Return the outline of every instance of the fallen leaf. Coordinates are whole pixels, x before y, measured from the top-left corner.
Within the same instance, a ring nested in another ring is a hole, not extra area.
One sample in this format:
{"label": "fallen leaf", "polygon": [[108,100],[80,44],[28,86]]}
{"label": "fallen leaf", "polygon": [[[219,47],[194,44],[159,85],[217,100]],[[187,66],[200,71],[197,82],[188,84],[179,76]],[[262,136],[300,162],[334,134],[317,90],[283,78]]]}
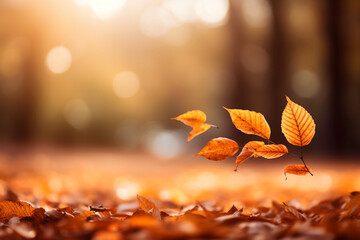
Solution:
{"label": "fallen leaf", "polygon": [[284,173],[286,177],[286,174],[303,175],[305,175],[309,172],[307,171],[310,171],[310,167],[307,167],[307,168],[303,165],[289,165],[284,169]]}
{"label": "fallen leaf", "polygon": [[265,145],[265,143],[261,141],[253,141],[249,142],[243,147],[241,152],[236,159],[236,166],[235,171],[236,171],[239,164],[240,164],[252,156],[253,156],[254,152],[259,148],[260,148]]}
{"label": "fallen leaf", "polygon": [[283,112],[282,116],[281,127],[282,131],[286,138],[288,142],[294,145],[299,146],[303,146],[308,145],[311,141],[315,133],[315,124],[313,119],[311,115],[301,106],[293,102],[286,96],[287,102],[288,102]]}
{"label": "fallen leaf", "polygon": [[97,216],[94,212],[86,210],[83,211],[75,215],[74,220],[77,221],[85,221],[90,217]]}
{"label": "fallen leaf", "polygon": [[153,202],[146,198],[140,195],[137,195],[137,197],[138,203],[140,208],[147,212],[151,210],[156,208],[155,204]]}
{"label": "fallen leaf", "polygon": [[90,206],[90,211],[96,212],[102,217],[110,217],[112,215],[116,214],[117,210],[117,208],[105,208],[101,206],[102,207],[96,207],[98,208]]}
{"label": "fallen leaf", "polygon": [[239,146],[236,142],[232,140],[227,138],[220,137],[210,140],[207,144],[199,153],[195,154],[195,156],[202,156],[210,160],[216,161],[220,161],[232,156],[239,150]]}
{"label": "fallen leaf", "polygon": [[288,153],[288,149],[284,145],[280,144],[273,144],[269,145],[265,145],[255,150],[254,157],[263,157],[269,159],[277,158],[283,156],[283,155]]}
{"label": "fallen leaf", "polygon": [[307,219],[307,216],[306,215],[295,208],[291,206],[286,205],[288,204],[283,203],[285,211],[291,214],[296,218],[299,220],[303,221]]}
{"label": "fallen leaf", "polygon": [[344,212],[342,212],[341,217],[340,215],[339,221],[343,221],[346,218],[355,218],[359,216],[360,214],[360,192],[352,192],[350,196],[350,200],[348,201],[344,207]]}
{"label": "fallen leaf", "polygon": [[4,202],[0,202],[0,220],[1,222],[5,222],[12,218],[13,217],[17,217],[21,218],[26,217],[30,217],[32,216],[35,209],[34,207],[33,207],[29,204],[25,202],[19,201],[15,202],[9,201],[2,201]]}
{"label": "fallen leaf", "polygon": [[229,113],[233,123],[237,129],[247,134],[254,134],[259,136],[265,139],[269,139],[270,137],[271,131],[269,126],[264,116],[260,113],[255,112],[253,111],[237,109],[229,109],[224,107]]}

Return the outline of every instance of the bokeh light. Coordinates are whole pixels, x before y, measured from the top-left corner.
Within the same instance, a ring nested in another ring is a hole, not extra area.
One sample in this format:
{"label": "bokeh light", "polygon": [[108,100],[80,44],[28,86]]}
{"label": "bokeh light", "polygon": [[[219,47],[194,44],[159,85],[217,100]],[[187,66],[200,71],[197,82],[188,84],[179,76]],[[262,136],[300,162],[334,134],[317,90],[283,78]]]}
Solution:
{"label": "bokeh light", "polygon": [[76,99],[69,101],[66,105],[64,109],[64,117],[67,123],[74,128],[78,130],[81,130],[87,128],[90,122],[91,118],[91,113],[90,109],[85,101],[81,99]]}
{"label": "bokeh light", "polygon": [[113,87],[115,92],[119,97],[124,98],[128,98],[132,97],[139,91],[140,85],[140,81],[138,77],[135,73],[129,71],[125,71],[117,74],[114,79],[113,83]]}
{"label": "bokeh light", "polygon": [[63,46],[58,46],[53,48],[48,52],[46,60],[47,65],[51,72],[58,74],[62,73],[66,71],[70,68],[72,61],[72,57],[71,53],[68,49]]}
{"label": "bokeh light", "polygon": [[108,19],[115,15],[123,6],[126,2],[126,0],[76,0],[76,2],[80,5],[86,5],[90,7],[97,18],[104,20]]}
{"label": "bokeh light", "polygon": [[229,7],[229,3],[228,0],[198,0],[196,3],[196,12],[199,18],[205,23],[212,25],[219,25],[223,24],[226,18]]}
{"label": "bokeh light", "polygon": [[179,155],[183,152],[184,148],[182,136],[178,133],[175,131],[171,131],[161,130],[150,134],[148,138],[148,147],[151,153],[160,158],[165,159],[173,158]]}
{"label": "bokeh light", "polygon": [[307,70],[300,70],[296,72],[295,73],[292,78],[292,86],[295,93],[299,96],[305,98],[310,98],[315,97],[318,93],[320,89],[320,81],[318,77],[314,72]]}
{"label": "bokeh light", "polygon": [[197,20],[197,16],[196,11],[194,6],[196,1],[192,0],[165,0],[164,5],[167,9],[168,8],[177,19],[183,22],[194,22]]}
{"label": "bokeh light", "polygon": [[268,69],[269,65],[269,56],[267,52],[261,47],[257,45],[246,45],[244,47],[240,57],[242,65],[246,68],[245,69],[253,73],[263,73]]}
{"label": "bokeh light", "polygon": [[242,0],[242,6],[243,16],[245,21],[250,27],[257,28],[262,28],[268,26],[271,21],[272,14],[270,5],[269,4],[266,0]]}
{"label": "bokeh light", "polygon": [[119,178],[115,180],[114,185],[115,190],[116,194],[120,199],[124,200],[128,200],[134,198],[138,194],[140,190],[140,185],[135,182],[130,181],[126,179],[120,178]]}
{"label": "bokeh light", "polygon": [[141,15],[140,20],[140,25],[142,32],[146,35],[150,37],[158,37],[163,35],[168,31],[170,26],[175,23],[175,19],[171,18],[171,14],[164,8],[160,7],[152,7],[148,9]]}

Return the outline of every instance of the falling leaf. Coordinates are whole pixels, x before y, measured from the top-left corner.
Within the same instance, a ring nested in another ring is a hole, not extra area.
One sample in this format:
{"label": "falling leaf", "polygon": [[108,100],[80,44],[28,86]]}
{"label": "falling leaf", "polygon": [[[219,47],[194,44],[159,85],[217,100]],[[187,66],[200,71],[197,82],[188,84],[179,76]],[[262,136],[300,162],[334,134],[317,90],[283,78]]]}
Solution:
{"label": "falling leaf", "polygon": [[307,168],[303,165],[289,165],[284,169],[284,173],[286,177],[286,174],[303,175],[305,175],[309,172],[307,171],[310,171],[310,167],[307,167]]}
{"label": "falling leaf", "polygon": [[263,157],[269,159],[277,158],[283,156],[283,155],[288,153],[288,149],[284,145],[280,144],[273,144],[269,145],[265,145],[255,150],[254,157]]}
{"label": "falling leaf", "polygon": [[229,109],[224,107],[229,113],[233,123],[237,129],[247,134],[254,134],[259,136],[265,139],[269,139],[270,137],[271,131],[269,126],[264,116],[260,113],[255,112],[253,111],[237,109]]}
{"label": "falling leaf", "polygon": [[5,222],[12,218],[13,217],[17,217],[21,218],[26,217],[30,217],[32,216],[35,209],[34,207],[33,207],[29,204],[25,202],[20,201],[16,202],[6,201],[2,201],[4,202],[0,202],[0,220],[1,222]]}
{"label": "falling leaf", "polygon": [[194,155],[197,156],[202,156],[210,160],[216,161],[220,161],[232,156],[239,150],[239,146],[236,142],[232,140],[227,138],[220,137],[218,138],[213,139],[198,153]]}
{"label": "falling leaf", "polygon": [[239,164],[240,164],[252,156],[253,156],[254,152],[259,148],[260,148],[265,145],[265,143],[261,141],[252,141],[250,142],[249,142],[243,147],[241,152],[238,156],[236,160],[236,170]]}
{"label": "falling leaf", "polygon": [[206,123],[205,123],[199,127],[193,128],[193,129],[189,134],[187,141],[188,142],[196,136],[202,133],[207,131],[207,130],[211,128],[212,125],[210,125]]}
{"label": "falling leaf", "polygon": [[203,112],[199,110],[193,110],[187,112],[172,119],[180,121],[189,126],[193,128],[193,129],[189,134],[187,141],[188,142],[198,135],[204,132],[205,132],[212,127],[216,127],[216,126],[209,124],[205,123],[206,119],[206,114]]}
{"label": "falling leaf", "polygon": [[315,125],[314,121],[312,117],[304,108],[297,104],[293,102],[286,96],[287,102],[288,102],[283,112],[282,116],[281,127],[282,131],[286,138],[288,142],[294,145],[299,146],[303,146],[308,145],[311,141],[315,133]]}

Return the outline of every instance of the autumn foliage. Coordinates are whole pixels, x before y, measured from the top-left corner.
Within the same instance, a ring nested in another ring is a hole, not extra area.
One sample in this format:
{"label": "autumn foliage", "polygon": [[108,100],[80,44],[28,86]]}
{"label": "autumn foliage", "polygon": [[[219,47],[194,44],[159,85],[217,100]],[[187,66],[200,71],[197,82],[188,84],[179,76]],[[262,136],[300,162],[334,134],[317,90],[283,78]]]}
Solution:
{"label": "autumn foliage", "polygon": [[[269,159],[278,158],[289,153],[287,147],[282,144],[275,144],[270,140],[271,130],[264,116],[260,113],[253,111],[238,109],[229,109],[224,107],[228,112],[233,123],[236,128],[246,134],[250,134],[257,135],[266,141],[251,141],[245,144],[236,159],[236,170],[241,163],[252,157],[261,157]],[[281,126],[282,132],[289,143],[296,146],[302,147],[308,145],[311,141],[315,134],[315,124],[311,115],[301,106],[292,101],[286,95],[287,104],[282,115]],[[221,161],[230,157],[237,153],[240,148],[236,142],[227,138],[220,137],[210,140],[207,145],[198,153],[194,156],[202,156],[210,160],[217,161]],[[212,125],[205,123],[206,119],[206,114],[199,110],[193,110],[172,119],[178,120],[193,128],[189,135],[188,140],[189,141],[198,135],[208,130]],[[304,165],[289,165],[284,169],[284,173],[299,175],[311,174],[310,169],[305,163],[301,150],[301,156],[299,156]]]}

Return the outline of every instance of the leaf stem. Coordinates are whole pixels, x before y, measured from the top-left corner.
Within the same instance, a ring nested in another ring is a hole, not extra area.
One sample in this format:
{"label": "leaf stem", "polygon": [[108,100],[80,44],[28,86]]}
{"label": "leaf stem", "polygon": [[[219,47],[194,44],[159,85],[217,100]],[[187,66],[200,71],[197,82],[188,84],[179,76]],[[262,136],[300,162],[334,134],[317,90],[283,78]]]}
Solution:
{"label": "leaf stem", "polygon": [[313,175],[310,171],[305,162],[303,158],[302,145],[300,148],[300,158],[304,165],[306,169],[309,173],[312,177]]}

